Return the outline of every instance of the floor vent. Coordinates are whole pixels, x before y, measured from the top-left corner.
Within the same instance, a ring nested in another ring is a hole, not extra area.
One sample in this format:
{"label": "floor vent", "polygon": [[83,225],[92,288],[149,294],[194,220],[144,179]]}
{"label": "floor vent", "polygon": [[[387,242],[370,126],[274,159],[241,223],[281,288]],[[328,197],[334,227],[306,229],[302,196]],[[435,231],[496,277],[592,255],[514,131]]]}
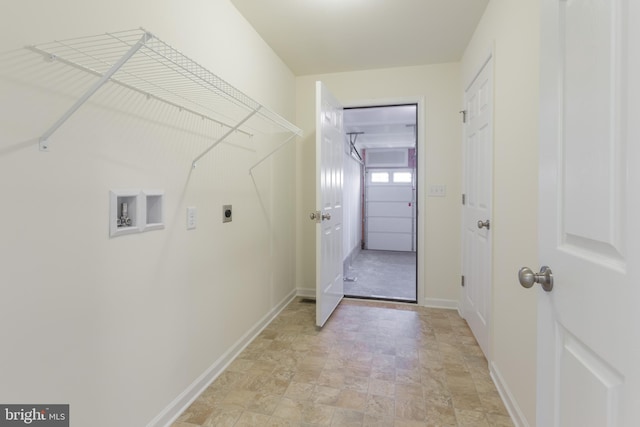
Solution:
{"label": "floor vent", "polygon": [[316,302],[316,300],[315,299],[307,298],[302,298],[300,301],[300,303],[315,304]]}

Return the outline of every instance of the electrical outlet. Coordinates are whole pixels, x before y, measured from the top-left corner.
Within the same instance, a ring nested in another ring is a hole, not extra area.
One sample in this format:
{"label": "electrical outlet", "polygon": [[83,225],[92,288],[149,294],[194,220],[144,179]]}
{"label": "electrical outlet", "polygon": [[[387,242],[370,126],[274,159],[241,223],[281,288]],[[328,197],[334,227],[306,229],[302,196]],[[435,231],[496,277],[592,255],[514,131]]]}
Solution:
{"label": "electrical outlet", "polygon": [[187,207],[187,230],[191,230],[196,228],[197,222],[197,212],[196,207]]}
{"label": "electrical outlet", "polygon": [[224,223],[233,221],[232,220],[232,205],[223,205],[222,210],[222,222]]}

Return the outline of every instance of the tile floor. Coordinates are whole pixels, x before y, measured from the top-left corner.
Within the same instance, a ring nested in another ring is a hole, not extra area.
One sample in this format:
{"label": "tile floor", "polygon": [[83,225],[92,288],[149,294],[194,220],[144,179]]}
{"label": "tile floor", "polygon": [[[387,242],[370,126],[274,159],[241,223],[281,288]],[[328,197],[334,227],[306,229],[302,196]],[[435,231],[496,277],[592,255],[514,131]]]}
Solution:
{"label": "tile floor", "polygon": [[297,297],[278,316],[177,420],[171,427],[222,426],[389,426],[398,427],[421,426],[458,427],[513,426],[488,372],[486,360],[466,324],[455,311],[369,301],[343,300],[323,329],[314,327],[315,305]]}

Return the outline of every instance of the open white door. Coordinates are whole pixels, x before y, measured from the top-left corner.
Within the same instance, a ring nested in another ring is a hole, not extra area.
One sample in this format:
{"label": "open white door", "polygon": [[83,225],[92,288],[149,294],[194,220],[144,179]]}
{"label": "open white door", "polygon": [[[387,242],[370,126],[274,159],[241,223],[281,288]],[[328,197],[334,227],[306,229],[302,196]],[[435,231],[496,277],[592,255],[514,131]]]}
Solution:
{"label": "open white door", "polygon": [[322,327],[344,296],[343,285],[343,256],[342,252],[343,214],[343,164],[345,136],[343,130],[343,108],[319,80],[316,84],[316,210],[311,217],[317,222],[316,241],[316,325]]}
{"label": "open white door", "polygon": [[463,244],[463,315],[485,355],[489,360],[489,333],[491,325],[491,242],[492,172],[493,142],[492,120],[493,112],[493,63],[491,55],[480,69],[475,78],[465,92],[465,123],[463,149],[464,167]]}
{"label": "open white door", "polygon": [[[550,266],[553,276],[553,288],[547,293],[538,286],[538,360],[537,426],[542,427],[604,427],[640,425],[640,140],[638,122],[640,115],[640,79],[639,42],[640,3],[633,0],[542,0],[542,9],[539,224],[539,264]],[[521,280],[545,282],[545,277],[521,273]]]}

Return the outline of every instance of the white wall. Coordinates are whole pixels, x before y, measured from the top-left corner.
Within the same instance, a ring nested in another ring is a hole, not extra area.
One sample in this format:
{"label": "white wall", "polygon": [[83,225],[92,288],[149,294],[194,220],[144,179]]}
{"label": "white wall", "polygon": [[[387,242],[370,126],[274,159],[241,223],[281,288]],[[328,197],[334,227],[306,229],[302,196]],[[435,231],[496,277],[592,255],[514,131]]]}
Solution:
{"label": "white wall", "polygon": [[[315,289],[315,224],[307,219],[309,212],[315,210],[315,140],[314,85],[316,80],[322,80],[336,97],[348,107],[380,104],[401,98],[424,99],[424,113],[419,119],[421,145],[418,154],[420,179],[419,184],[419,208],[424,219],[419,225],[424,238],[424,247],[418,249],[424,263],[423,271],[419,271],[419,296],[422,303],[441,305],[456,305],[459,297],[461,247],[460,242],[461,138],[462,123],[458,112],[461,108],[459,63],[445,64],[297,77],[296,83],[297,110],[296,123],[305,132],[305,136],[297,148],[297,187],[296,191],[297,215],[297,248],[296,283],[299,288],[313,293]],[[445,184],[447,188],[447,198],[426,198],[426,188],[432,184]]]}
{"label": "white wall", "polygon": [[[211,368],[253,327],[294,293],[294,244],[295,150],[292,144],[255,170],[256,185],[247,172],[260,154],[222,144],[191,170],[190,161],[212,141],[203,136],[219,133],[203,121],[113,85],[104,88],[51,138],[51,152],[39,153],[36,138],[56,120],[92,80],[79,72],[35,58],[22,49],[23,45],[143,26],[253,97],[292,120],[295,106],[295,78],[228,1],[193,0],[186,3],[169,0],[57,1],[13,0],[3,2],[0,24],[0,186],[2,195],[0,253],[0,401],[4,403],[70,403],[72,426],[144,426],[170,407],[171,402]],[[109,189],[148,188],[165,190],[166,229],[111,239],[108,232]],[[187,205],[198,207],[198,229],[188,232],[185,227]],[[221,204],[234,204],[234,222],[221,224]]]}
{"label": "white wall", "polygon": [[488,52],[494,46],[494,175],[492,232],[493,236],[493,327],[491,344],[492,370],[507,399],[518,425],[535,426],[536,378],[536,293],[525,290],[518,284],[517,271],[523,265],[537,267],[537,198],[539,51],[539,6],[536,0],[514,2],[509,0],[491,0],[462,59],[462,85],[458,93],[462,94]]}

